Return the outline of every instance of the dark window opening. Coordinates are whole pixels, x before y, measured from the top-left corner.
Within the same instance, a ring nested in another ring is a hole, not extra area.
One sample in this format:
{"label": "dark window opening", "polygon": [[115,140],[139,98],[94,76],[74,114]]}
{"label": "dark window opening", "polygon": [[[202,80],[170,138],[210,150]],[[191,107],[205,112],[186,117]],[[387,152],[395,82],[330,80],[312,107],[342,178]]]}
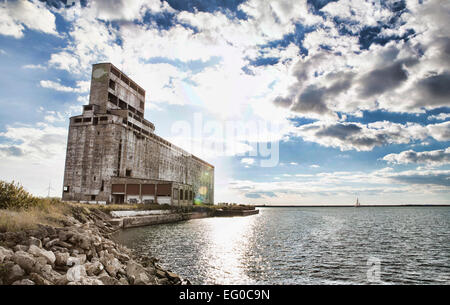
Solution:
{"label": "dark window opening", "polygon": [[79,123],[83,121],[82,120],[81,118],[78,118],[74,120],[75,123]]}
{"label": "dark window opening", "polygon": [[96,200],[96,195],[91,195],[91,200],[94,200],[92,201]]}
{"label": "dark window opening", "polygon": [[92,110],[92,105],[87,105],[83,106],[84,108],[84,110],[89,111],[87,110]]}
{"label": "dark window opening", "polygon": [[109,88],[113,89],[114,91],[115,89],[115,82],[114,81],[110,79],[109,82]]}
{"label": "dark window opening", "polygon": [[69,186],[64,186],[63,189],[64,192],[69,192]]}
{"label": "dark window opening", "polygon": [[126,175],[127,177],[131,176],[131,170],[129,169],[126,170]]}
{"label": "dark window opening", "polygon": [[145,92],[140,88],[138,88],[138,93],[142,95],[145,95]]}
{"label": "dark window opening", "polygon": [[93,125],[97,125],[98,123],[98,117],[94,117],[93,121]]}
{"label": "dark window opening", "polygon": [[135,84],[132,82],[130,82],[130,86],[133,90],[137,91],[137,88],[136,84]]}
{"label": "dark window opening", "polygon": [[83,122],[91,122],[91,118],[90,117],[88,118],[83,118]]}
{"label": "dark window opening", "polygon": [[120,108],[125,110],[127,109],[127,105],[123,100],[119,99],[119,106]]}
{"label": "dark window opening", "polygon": [[117,105],[117,97],[111,93],[108,93],[108,101],[116,105]]}
{"label": "dark window opening", "polygon": [[128,105],[128,109],[134,113],[136,112],[136,109],[130,105]]}
{"label": "dark window opening", "polygon": [[103,191],[104,189],[104,180],[102,180],[101,187],[100,186],[100,191]]}
{"label": "dark window opening", "polygon": [[180,189],[180,200],[183,200],[183,191],[184,190]]}
{"label": "dark window opening", "polygon": [[143,109],[144,107],[144,102],[142,101],[140,101],[140,108]]}
{"label": "dark window opening", "polygon": [[102,117],[100,117],[100,121],[107,121],[108,119],[108,117],[104,116]]}

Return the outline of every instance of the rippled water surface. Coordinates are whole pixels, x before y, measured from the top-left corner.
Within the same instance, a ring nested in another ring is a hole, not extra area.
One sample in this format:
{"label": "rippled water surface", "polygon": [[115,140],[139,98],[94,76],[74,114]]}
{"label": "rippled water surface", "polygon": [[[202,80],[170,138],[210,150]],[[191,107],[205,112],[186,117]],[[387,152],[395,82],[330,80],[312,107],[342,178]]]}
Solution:
{"label": "rippled water surface", "polygon": [[322,208],[260,208],[260,214],[246,217],[218,218],[205,218],[176,223],[122,230],[116,237],[119,241],[143,254],[159,258],[161,265],[189,279],[195,284],[355,284],[368,283],[368,270],[373,267],[368,262],[380,260],[380,283],[420,284],[450,284],[450,207],[394,207]]}

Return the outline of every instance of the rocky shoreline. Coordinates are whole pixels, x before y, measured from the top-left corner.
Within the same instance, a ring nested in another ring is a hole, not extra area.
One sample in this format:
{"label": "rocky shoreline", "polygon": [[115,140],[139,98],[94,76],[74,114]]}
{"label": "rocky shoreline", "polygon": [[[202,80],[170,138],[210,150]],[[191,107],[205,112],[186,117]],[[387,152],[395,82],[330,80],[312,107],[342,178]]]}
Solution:
{"label": "rocky shoreline", "polygon": [[138,256],[127,248],[113,241],[111,235],[121,228],[110,223],[111,216],[97,209],[88,209],[84,207],[72,207],[72,216],[67,216],[60,227],[41,225],[36,229],[13,232],[0,233],[0,285],[171,285],[190,284],[188,280],[182,279],[177,275],[169,270],[165,270],[158,265],[156,258]]}

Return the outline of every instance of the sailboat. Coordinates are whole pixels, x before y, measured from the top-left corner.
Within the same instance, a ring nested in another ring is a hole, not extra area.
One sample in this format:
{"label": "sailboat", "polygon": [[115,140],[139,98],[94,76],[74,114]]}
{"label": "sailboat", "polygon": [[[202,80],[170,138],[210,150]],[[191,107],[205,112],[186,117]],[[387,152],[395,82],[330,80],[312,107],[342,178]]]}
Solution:
{"label": "sailboat", "polygon": [[360,205],[360,203],[358,198],[358,196],[355,204],[355,207],[359,207]]}

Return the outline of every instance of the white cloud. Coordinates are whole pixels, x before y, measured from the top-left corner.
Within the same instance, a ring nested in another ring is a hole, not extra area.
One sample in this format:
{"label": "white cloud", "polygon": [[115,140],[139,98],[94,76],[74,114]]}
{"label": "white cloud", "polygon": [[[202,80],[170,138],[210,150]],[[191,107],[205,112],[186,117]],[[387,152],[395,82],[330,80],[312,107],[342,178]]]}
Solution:
{"label": "white cloud", "polygon": [[40,82],[40,86],[44,88],[52,89],[58,91],[64,92],[83,93],[89,92],[90,85],[90,81],[77,81],[77,87],[75,88],[63,85],[58,82],[56,82],[48,80],[41,80]]}
{"label": "white cloud", "polygon": [[19,1],[5,1],[0,4],[0,34],[14,37],[15,38],[20,38],[24,36],[23,32],[26,27],[32,30],[40,31],[48,34],[57,35],[55,20],[55,15],[45,8],[45,4],[35,1],[17,0]]}
{"label": "white cloud", "polygon": [[450,113],[441,113],[437,115],[432,115],[428,116],[427,120],[445,120],[449,118],[450,118]]}
{"label": "white cloud", "polygon": [[39,64],[35,65],[36,64],[30,64],[22,66],[22,68],[27,69],[41,69],[43,70],[48,69],[46,67]]}
{"label": "white cloud", "polygon": [[251,165],[252,165],[256,162],[255,161],[253,158],[242,158],[241,161],[242,164]]}
{"label": "white cloud", "polygon": [[446,149],[418,152],[412,150],[404,151],[400,153],[396,154],[395,153],[389,154],[383,157],[383,161],[384,160],[390,163],[401,164],[406,164],[415,163],[431,165],[442,165],[450,163],[450,148],[446,148]]}

